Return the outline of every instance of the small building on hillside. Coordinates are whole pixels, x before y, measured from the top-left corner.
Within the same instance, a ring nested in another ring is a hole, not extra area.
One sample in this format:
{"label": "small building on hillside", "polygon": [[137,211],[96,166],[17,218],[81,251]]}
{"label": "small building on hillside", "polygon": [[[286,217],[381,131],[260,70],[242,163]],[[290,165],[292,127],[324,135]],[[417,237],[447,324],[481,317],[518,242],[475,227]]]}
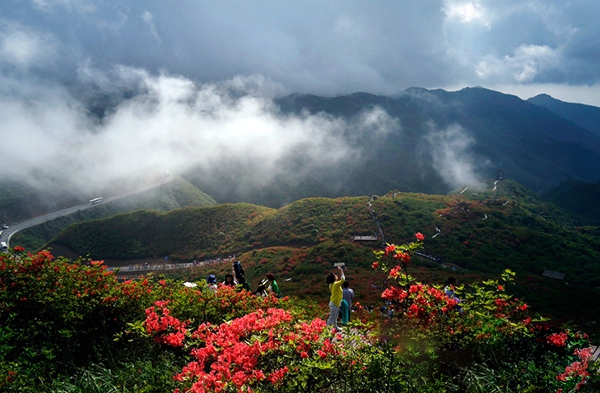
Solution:
{"label": "small building on hillside", "polygon": [[556,279],[563,280],[564,280],[566,274],[561,272],[554,271],[548,270],[544,270],[542,274],[542,276]]}
{"label": "small building on hillside", "polygon": [[355,235],[354,237],[353,235],[353,240],[359,242],[373,242],[377,241],[378,237],[375,235]]}

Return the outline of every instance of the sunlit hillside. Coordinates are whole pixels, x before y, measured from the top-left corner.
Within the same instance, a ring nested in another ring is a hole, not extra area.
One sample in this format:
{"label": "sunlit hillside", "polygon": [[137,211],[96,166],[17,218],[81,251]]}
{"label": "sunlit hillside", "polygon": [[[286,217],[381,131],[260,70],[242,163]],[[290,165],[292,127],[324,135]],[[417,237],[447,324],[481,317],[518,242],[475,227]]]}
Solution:
{"label": "sunlit hillside", "polygon": [[[499,181],[488,185],[487,190],[461,189],[449,195],[433,195],[393,192],[378,196],[302,199],[277,210],[250,204],[227,204],[201,208],[178,209],[167,212],[140,211],[72,225],[53,239],[49,246],[106,261],[115,266],[125,266],[145,261],[183,263],[237,255],[248,267],[248,277],[253,286],[270,270],[283,279],[291,278],[282,286],[286,291],[304,297],[324,297],[322,279],[336,262],[345,264],[354,283],[368,302],[377,305],[380,301],[372,289],[383,283],[370,269],[374,251],[389,243],[401,244],[411,239],[417,230],[426,235],[426,242],[422,254],[414,257],[411,270],[421,281],[442,283],[449,275],[456,275],[466,282],[496,275],[508,267],[517,273],[517,280],[524,283],[518,290],[540,311],[582,325],[595,321],[598,310],[596,286],[600,285],[600,240],[592,228],[583,229],[573,226],[570,217],[555,206],[541,201],[532,193],[515,182]],[[188,270],[176,274],[181,278],[200,279],[212,271],[222,276],[231,268],[227,264]],[[559,280],[543,276],[546,271],[559,272],[565,279]],[[369,241],[354,240],[365,236],[374,237]]]}

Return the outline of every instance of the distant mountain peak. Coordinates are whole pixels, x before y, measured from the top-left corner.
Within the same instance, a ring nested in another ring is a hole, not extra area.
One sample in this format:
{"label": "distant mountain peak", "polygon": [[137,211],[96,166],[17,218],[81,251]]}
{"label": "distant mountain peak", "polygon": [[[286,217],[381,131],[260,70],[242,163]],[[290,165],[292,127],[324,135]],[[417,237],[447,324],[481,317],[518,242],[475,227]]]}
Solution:
{"label": "distant mountain peak", "polygon": [[559,103],[563,103],[563,101],[558,100],[554,98],[550,95],[545,93],[542,93],[528,99],[527,101],[537,105],[541,103],[555,103],[553,102]]}
{"label": "distant mountain peak", "polygon": [[428,92],[429,92],[429,90],[422,87],[410,87],[406,89],[405,88],[405,92],[413,93]]}
{"label": "distant mountain peak", "polygon": [[527,102],[543,107],[568,120],[600,136],[600,108],[598,107],[582,104],[565,102],[554,98],[547,94],[540,94],[527,100]]}

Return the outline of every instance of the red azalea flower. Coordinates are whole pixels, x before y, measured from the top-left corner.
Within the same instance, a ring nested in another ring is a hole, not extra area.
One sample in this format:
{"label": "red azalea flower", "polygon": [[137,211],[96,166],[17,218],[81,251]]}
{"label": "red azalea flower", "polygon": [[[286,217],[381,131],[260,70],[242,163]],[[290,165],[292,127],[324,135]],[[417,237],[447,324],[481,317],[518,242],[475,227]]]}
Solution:
{"label": "red azalea flower", "polygon": [[391,253],[394,253],[396,249],[395,246],[396,245],[388,245],[385,249],[385,251],[384,255],[387,256]]}
{"label": "red azalea flower", "polygon": [[418,241],[423,241],[425,237],[422,233],[418,232],[415,234],[415,238],[416,237]]}
{"label": "red azalea flower", "polygon": [[558,347],[561,347],[566,346],[566,341],[568,337],[566,333],[564,332],[560,332],[562,333],[554,333],[547,337],[547,342],[552,345],[554,345]]}
{"label": "red azalea flower", "polygon": [[397,265],[395,267],[390,270],[389,275],[391,277],[396,278],[401,275],[401,266]]}
{"label": "red azalea flower", "polygon": [[412,304],[409,308],[407,314],[409,316],[415,316],[418,314],[419,308],[416,304]]}
{"label": "red azalea flower", "polygon": [[400,302],[402,302],[408,295],[404,289],[392,286],[390,287],[385,289],[381,296],[383,298],[389,300],[396,300]]}
{"label": "red azalea flower", "polygon": [[377,270],[379,266],[379,262],[373,262],[372,267],[373,269]]}
{"label": "red azalea flower", "polygon": [[400,260],[405,264],[409,262],[411,258],[410,254],[402,252],[400,252],[396,254],[393,257]]}

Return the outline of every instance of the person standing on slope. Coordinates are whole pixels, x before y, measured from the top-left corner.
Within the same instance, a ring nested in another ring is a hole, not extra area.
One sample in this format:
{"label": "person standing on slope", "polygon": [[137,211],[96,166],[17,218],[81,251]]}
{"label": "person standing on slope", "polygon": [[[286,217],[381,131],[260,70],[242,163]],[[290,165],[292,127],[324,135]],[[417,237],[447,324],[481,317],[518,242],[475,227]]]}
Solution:
{"label": "person standing on slope", "polygon": [[350,282],[346,281],[343,284],[343,299],[347,304],[347,309],[345,313],[344,314],[344,310],[342,310],[342,324],[347,324],[350,317],[351,312],[352,308],[352,301],[354,296],[354,292],[353,289],[349,288],[349,283]]}
{"label": "person standing on slope", "polygon": [[345,280],[343,269],[339,265],[338,268],[339,276],[331,272],[326,278],[326,282],[329,286],[330,292],[330,300],[329,304],[330,312],[327,322],[327,326],[332,326],[337,332],[340,329],[337,326],[337,322],[340,310],[341,303],[343,298],[343,293],[342,286]]}
{"label": "person standing on slope", "polygon": [[269,282],[268,291],[269,293],[273,293],[277,296],[276,297],[280,298],[282,297],[281,292],[277,283],[275,280],[275,276],[273,273],[269,273],[265,276]]}

